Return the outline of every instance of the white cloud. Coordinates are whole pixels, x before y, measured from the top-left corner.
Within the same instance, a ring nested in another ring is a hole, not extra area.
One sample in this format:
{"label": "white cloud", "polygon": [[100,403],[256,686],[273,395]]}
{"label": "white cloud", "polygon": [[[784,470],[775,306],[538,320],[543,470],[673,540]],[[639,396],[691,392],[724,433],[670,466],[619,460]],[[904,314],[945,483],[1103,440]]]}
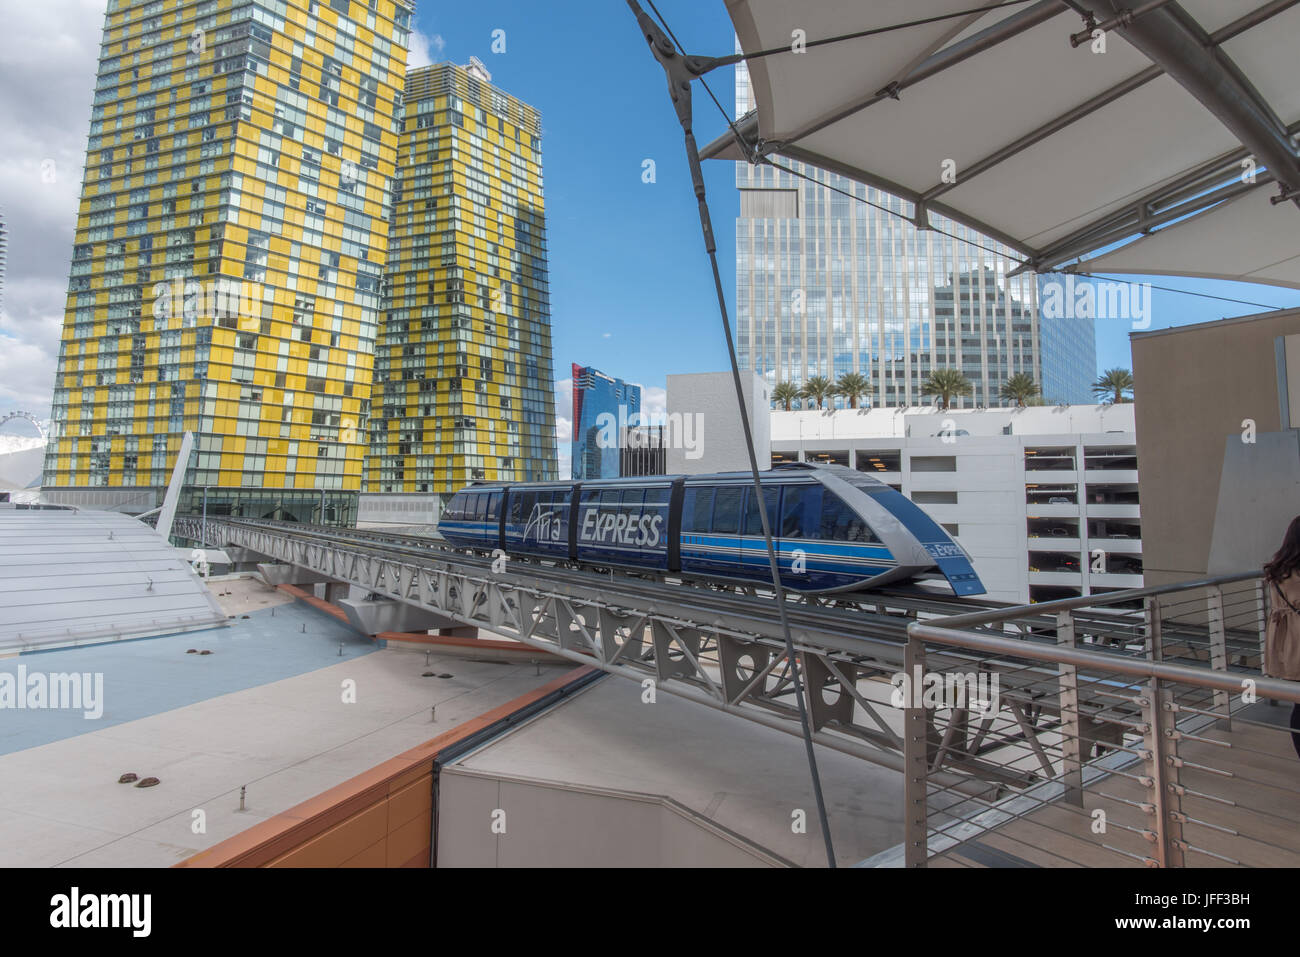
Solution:
{"label": "white cloud", "polygon": [[557,420],[563,416],[571,422],[573,417],[573,404],[572,399],[573,379],[571,377],[555,381],[555,409]]}
{"label": "white cloud", "polygon": [[563,480],[567,480],[571,476],[572,430],[572,419],[557,416],[556,423],[556,434],[558,477]]}
{"label": "white cloud", "polygon": [[438,33],[426,34],[417,30],[412,30],[407,60],[407,69],[409,70],[429,65],[439,59],[446,45],[444,37]]}
{"label": "white cloud", "polygon": [[52,386],[55,374],[56,356],[46,351],[39,345],[24,342],[0,333],[0,415],[19,409],[30,412],[43,420],[49,417]]}
{"label": "white cloud", "polygon": [[556,421],[556,437],[558,477],[566,481],[572,474],[571,466],[573,415],[572,391],[573,379],[570,377],[555,381],[554,394]]}
{"label": "white cloud", "polygon": [[657,419],[666,415],[667,411],[666,404],[666,389],[659,387],[648,387],[642,386],[642,414],[651,416]]}
{"label": "white cloud", "polygon": [[7,261],[0,326],[0,414],[19,407],[45,418],[49,413],[63,312],[66,300],[75,222],[105,8],[104,0],[62,0],[53,2],[5,5],[5,29],[0,32],[0,126],[5,132],[5,148],[0,159],[0,197],[7,236]]}

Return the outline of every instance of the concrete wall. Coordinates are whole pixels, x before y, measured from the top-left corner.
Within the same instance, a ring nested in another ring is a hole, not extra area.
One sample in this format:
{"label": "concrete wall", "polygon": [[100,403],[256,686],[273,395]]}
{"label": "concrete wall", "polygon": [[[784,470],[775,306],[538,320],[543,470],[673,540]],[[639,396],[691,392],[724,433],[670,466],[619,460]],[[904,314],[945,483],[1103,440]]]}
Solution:
{"label": "concrete wall", "polygon": [[787,862],[669,799],[656,796],[516,778],[452,766],[443,770],[440,780],[438,867],[756,867],[791,866]]}
{"label": "concrete wall", "polygon": [[1235,434],[1225,440],[1224,462],[1207,571],[1211,575],[1231,574],[1248,569],[1260,568],[1271,558],[1279,544],[1283,531],[1300,511],[1300,431],[1288,430],[1283,432],[1259,434],[1254,443],[1243,443]]}
{"label": "concrete wall", "polygon": [[[667,412],[670,429],[676,428],[676,423],[684,423],[676,436],[665,430],[667,474],[697,474],[721,471],[745,471],[750,467],[743,435],[732,373],[727,372],[667,376]],[[749,373],[741,373],[759,469],[766,469],[770,462],[770,398],[768,388],[762,379]]]}
{"label": "concrete wall", "polygon": [[[1288,310],[1155,332],[1132,334],[1146,583],[1155,586],[1207,575],[1227,440],[1241,439],[1248,419],[1258,434],[1280,431],[1280,411],[1276,339],[1300,334],[1300,310]],[[1274,550],[1285,529],[1283,525],[1271,535]]]}
{"label": "concrete wall", "polygon": [[359,496],[357,521],[359,525],[412,525],[435,524],[440,516],[443,505],[442,496],[435,494],[390,494],[364,493]]}
{"label": "concrete wall", "polygon": [[45,453],[45,445],[36,439],[31,439],[31,447],[22,448],[16,447],[22,443],[10,441],[7,447],[0,447],[0,490],[25,490],[32,486],[39,486],[42,475]]}
{"label": "concrete wall", "polygon": [[75,489],[57,489],[46,487],[41,490],[41,501],[48,504],[72,506],[88,509],[111,511],[121,511],[131,514],[138,514],[157,507],[162,502],[165,489],[148,487],[124,489],[113,488]]}

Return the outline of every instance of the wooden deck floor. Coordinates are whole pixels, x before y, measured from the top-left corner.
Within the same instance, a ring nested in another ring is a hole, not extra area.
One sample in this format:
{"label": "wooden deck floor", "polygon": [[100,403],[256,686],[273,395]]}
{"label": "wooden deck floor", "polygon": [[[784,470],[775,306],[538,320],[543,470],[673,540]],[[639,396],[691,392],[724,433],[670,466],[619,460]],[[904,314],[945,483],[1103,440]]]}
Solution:
{"label": "wooden deck floor", "polygon": [[[1245,724],[1238,715],[1230,731],[1209,727],[1197,735],[1207,740],[1185,739],[1179,743],[1180,783],[1186,790],[1181,807],[1188,820],[1183,826],[1183,838],[1190,846],[1184,862],[1188,867],[1300,867],[1300,764],[1288,734],[1279,729]],[[1139,832],[1154,827],[1154,818],[1137,805],[1151,801],[1152,794],[1133,777],[1141,772],[1141,764],[1088,784],[1082,808],[1058,802],[1039,808],[929,859],[929,867],[1145,867],[1140,858],[1156,857],[1155,846]],[[1253,711],[1250,717],[1284,726],[1290,706]],[[1106,814],[1105,833],[1094,833],[1094,811],[1101,808]]]}

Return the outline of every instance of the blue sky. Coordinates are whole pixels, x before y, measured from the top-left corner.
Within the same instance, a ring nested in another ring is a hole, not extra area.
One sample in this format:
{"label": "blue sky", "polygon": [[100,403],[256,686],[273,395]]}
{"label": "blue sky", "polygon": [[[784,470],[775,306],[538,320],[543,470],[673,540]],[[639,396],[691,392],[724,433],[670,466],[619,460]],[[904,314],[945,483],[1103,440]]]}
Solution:
{"label": "blue sky", "polygon": [[[663,386],[666,373],[723,370],[728,362],[679,128],[661,72],[622,0],[541,4],[529,1],[448,4],[425,1],[417,7],[416,28],[429,41],[431,57],[465,63],[472,54],[485,62],[496,84],[541,109],[556,379],[566,379],[573,361],[651,387]],[[705,53],[728,54],[734,43],[723,3],[665,0],[657,4],[685,45]],[[712,162],[705,168],[727,291],[734,290],[734,221],[739,210],[732,163]],[[702,94],[697,102],[697,136],[704,143],[726,128],[724,118]],[[729,110],[733,106],[733,71],[727,68],[709,82]],[[492,53],[492,33],[506,30],[506,53]],[[642,182],[645,160],[655,162],[655,183]]]}
{"label": "blue sky", "polygon": [[[567,420],[569,366],[574,361],[647,386],[647,408],[657,408],[666,374],[725,369],[725,348],[678,127],[662,77],[623,0],[573,0],[545,5],[532,0],[479,0],[469,4],[420,0],[411,62],[483,60],[500,86],[538,107],[543,113],[557,412]],[[0,35],[0,127],[6,131],[5,150],[0,151],[0,203],[9,232],[8,268],[0,317],[0,413],[19,408],[47,416],[66,296],[72,239],[105,0],[10,1],[5,6],[6,29]],[[1152,329],[1262,311],[1264,306],[1300,306],[1300,291],[1253,285],[1156,277],[1153,283],[1263,304],[1256,306],[1155,291]],[[690,53],[725,54],[733,50],[734,38],[723,0],[656,0]],[[709,162],[705,168],[728,301],[734,302],[734,234],[738,203],[732,163]],[[1129,366],[1128,322],[1098,322],[1098,367]],[[724,131],[725,121],[705,96],[696,93],[696,131],[702,144]],[[733,72],[728,68],[711,75],[711,84],[728,111],[733,108]],[[505,53],[491,50],[495,30],[505,30]],[[655,161],[656,182],[642,182],[645,160]],[[46,166],[57,167],[57,177],[42,175]]]}
{"label": "blue sky", "polygon": [[[485,61],[499,85],[537,106],[543,113],[556,379],[566,379],[570,362],[593,365],[610,374],[653,387],[662,386],[667,373],[723,370],[727,359],[676,120],[668,101],[663,79],[622,0],[538,5],[530,0],[485,0],[476,4],[443,4],[422,0],[417,11],[416,28],[429,39],[431,56],[465,63],[472,54]],[[690,53],[720,55],[733,50],[733,32],[722,1],[657,0],[657,5]],[[704,163],[729,309],[734,306],[735,222],[739,205],[731,163]],[[1151,329],[1264,311],[1262,307],[1158,290],[1153,290]],[[1124,279],[1272,306],[1300,306],[1300,291],[1245,283],[1131,276]],[[1097,321],[1098,369],[1131,366],[1128,321]],[[695,96],[697,137],[703,145],[726,129],[723,118],[701,90]],[[728,111],[734,107],[733,71],[727,67],[711,75],[709,83]],[[491,53],[492,30],[506,29],[506,54]],[[656,160],[657,182],[648,186],[641,181],[642,162]]]}

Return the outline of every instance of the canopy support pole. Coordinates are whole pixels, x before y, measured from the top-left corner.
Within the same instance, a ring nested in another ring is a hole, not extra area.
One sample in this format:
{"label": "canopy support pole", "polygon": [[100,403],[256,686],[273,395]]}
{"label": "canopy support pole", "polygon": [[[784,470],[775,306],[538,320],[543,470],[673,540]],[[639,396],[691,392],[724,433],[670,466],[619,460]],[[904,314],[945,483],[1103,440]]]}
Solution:
{"label": "canopy support pole", "polygon": [[828,866],[835,869],[836,863],[809,720],[801,662],[793,643],[780,571],[758,468],[748,410],[746,404],[717,257],[716,245],[698,148],[693,132],[692,103],[692,82],[710,68],[712,61],[679,53],[669,38],[641,8],[637,0],[627,0],[656,59],[665,71],[671,99],[684,134],[686,152],[697,202],[705,246],[710,260],[752,477],[752,484],[765,540],[769,567],[793,685]]}

